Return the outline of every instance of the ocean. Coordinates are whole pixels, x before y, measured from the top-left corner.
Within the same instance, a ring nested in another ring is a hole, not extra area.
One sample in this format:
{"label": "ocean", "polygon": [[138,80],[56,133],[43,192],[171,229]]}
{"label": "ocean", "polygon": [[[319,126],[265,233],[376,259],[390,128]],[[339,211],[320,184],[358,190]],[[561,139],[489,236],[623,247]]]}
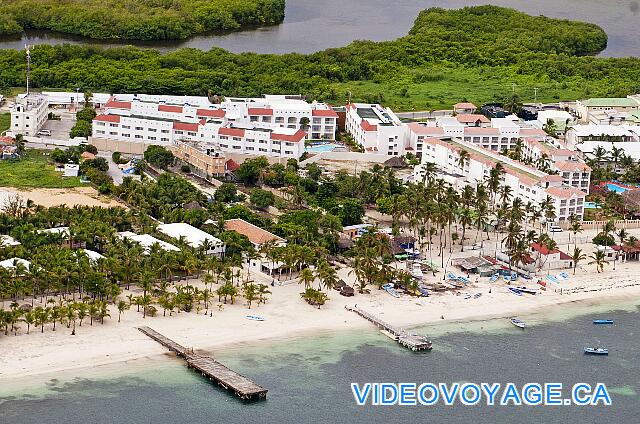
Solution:
{"label": "ocean", "polygon": [[[269,389],[267,401],[244,403],[187,368],[182,361],[169,355],[90,370],[68,372],[57,378],[33,379],[18,385],[0,384],[0,423],[24,424],[43,423],[219,423],[415,423],[581,423],[593,422],[638,423],[640,383],[640,306],[628,305],[623,309],[604,307],[577,310],[571,306],[559,307],[544,315],[522,316],[531,326],[524,331],[511,326],[505,318],[469,323],[443,324],[419,328],[415,331],[428,334],[434,342],[433,352],[414,353],[399,346],[374,329],[308,336],[297,339],[241,345],[215,353],[217,359]],[[612,399],[612,406],[464,406],[459,403],[447,406],[356,406],[350,384],[368,382],[451,383],[458,382],[539,383],[560,382],[567,388],[578,382],[606,384]],[[608,358],[583,355],[583,347],[598,344],[611,349]],[[615,319],[614,326],[595,326],[591,321],[597,318]]]}

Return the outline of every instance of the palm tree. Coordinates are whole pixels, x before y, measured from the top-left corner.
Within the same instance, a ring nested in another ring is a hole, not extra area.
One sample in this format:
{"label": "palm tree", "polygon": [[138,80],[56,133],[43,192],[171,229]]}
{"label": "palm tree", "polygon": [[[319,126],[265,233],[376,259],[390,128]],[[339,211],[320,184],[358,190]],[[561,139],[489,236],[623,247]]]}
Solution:
{"label": "palm tree", "polygon": [[34,324],[36,320],[36,319],[35,315],[33,311],[27,311],[24,315],[23,320],[27,325],[27,334],[31,333],[30,332],[30,326]]}
{"label": "palm tree", "polygon": [[573,273],[575,276],[577,266],[579,262],[586,259],[587,258],[580,248],[575,247],[573,253],[571,257],[573,262]]}
{"label": "palm tree", "polygon": [[571,223],[569,229],[572,234],[573,232],[574,238],[574,248],[576,247],[577,243],[577,233],[581,233],[583,231],[581,223],[576,219],[572,220],[571,219]]}
{"label": "palm tree", "polygon": [[121,314],[126,310],[130,308],[130,304],[129,304],[123,300],[121,300],[117,303],[118,315],[118,322],[121,322]]}
{"label": "palm tree", "polygon": [[310,287],[316,277],[312,271],[308,268],[304,268],[306,269],[303,269],[299,276],[299,283],[304,283],[305,289]]}
{"label": "palm tree", "polygon": [[587,264],[591,265],[595,263],[598,274],[602,272],[607,262],[606,261],[606,256],[603,250],[597,250],[594,254],[589,257],[593,260]]}

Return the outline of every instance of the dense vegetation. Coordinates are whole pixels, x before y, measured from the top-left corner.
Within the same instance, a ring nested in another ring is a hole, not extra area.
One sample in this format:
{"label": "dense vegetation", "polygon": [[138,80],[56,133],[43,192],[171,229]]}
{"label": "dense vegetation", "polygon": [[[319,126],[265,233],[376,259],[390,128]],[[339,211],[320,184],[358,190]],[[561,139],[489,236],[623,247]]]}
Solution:
{"label": "dense vegetation", "polygon": [[25,29],[44,29],[99,39],[125,39],[148,40],[183,39],[195,34],[216,30],[236,30],[243,26],[253,25],[274,24],[281,22],[284,18],[285,0],[106,0],[0,0],[0,35],[21,33]]}
{"label": "dense vegetation", "polygon": [[[640,77],[640,58],[595,58],[587,55],[606,48],[607,36],[601,29],[591,24],[531,16],[513,10],[489,6],[481,6],[457,10],[429,9],[421,12],[409,35],[390,42],[359,41],[342,48],[335,48],[312,54],[265,55],[250,53],[234,54],[221,49],[213,49],[207,52],[191,49],[182,49],[165,54],[152,50],[129,47],[106,49],[88,46],[36,46],[32,53],[33,66],[32,83],[35,87],[75,88],[111,92],[140,92],[203,95],[211,94],[253,96],[269,93],[290,93],[303,94],[310,98],[338,103],[346,101],[349,91],[354,100],[378,101],[403,110],[431,109],[450,105],[463,99],[478,102],[504,98],[515,82],[522,100],[533,100],[533,87],[539,87],[538,100],[547,101],[595,96],[622,96],[635,91]],[[25,86],[25,52],[5,50],[0,52],[0,86]]]}

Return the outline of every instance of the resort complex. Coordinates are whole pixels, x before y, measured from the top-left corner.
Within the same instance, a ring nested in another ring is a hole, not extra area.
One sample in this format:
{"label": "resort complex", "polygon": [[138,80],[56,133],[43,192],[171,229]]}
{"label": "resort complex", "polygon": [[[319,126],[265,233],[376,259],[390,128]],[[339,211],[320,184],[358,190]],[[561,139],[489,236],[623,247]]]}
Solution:
{"label": "resort complex", "polygon": [[[0,422],[20,423],[19,415],[46,405],[45,422],[284,422],[421,422],[414,408],[383,408],[394,386],[374,381],[408,381],[423,388],[416,404],[428,405],[423,396],[451,379],[463,402],[473,384],[500,368],[495,385],[517,381],[557,381],[582,391],[578,377],[602,382],[614,374],[636,376],[637,307],[640,289],[640,94],[623,73],[638,74],[625,60],[591,57],[607,46],[607,35],[595,25],[528,15],[509,9],[482,6],[453,11],[435,8],[421,12],[408,35],[394,41],[361,41],[315,53],[231,53],[219,47],[157,50],[132,47],[24,46],[22,68],[0,55],[0,175],[0,380],[7,391],[0,394]],[[66,6],[76,11],[76,32],[101,31],[102,38],[129,39],[139,26],[146,40],[179,38],[192,47],[211,37],[228,40],[240,25],[270,25],[283,20],[284,1],[173,1],[163,5],[72,2]],[[27,18],[22,0],[0,5],[0,33],[20,36],[22,29],[59,29],[70,24],[59,15],[60,28]],[[466,422],[477,417],[434,406],[428,413],[430,422]],[[58,401],[77,391],[84,411],[58,419]],[[496,422],[532,422],[511,411],[503,416],[497,407],[486,415]],[[30,6],[44,19],[63,13],[54,1]],[[21,382],[48,388],[41,397],[11,393]],[[616,400],[635,397],[636,380],[615,385]],[[252,30],[253,39],[285,35],[289,29],[265,27]],[[115,412],[104,415],[87,401],[93,395]],[[533,420],[557,423],[558,417],[538,409]],[[366,383],[375,409],[367,409],[359,385]],[[96,15],[118,27],[109,31],[95,22]],[[135,414],[130,407],[141,399],[152,399]],[[312,40],[300,38],[299,48],[313,48]],[[312,28],[315,22],[284,22]],[[305,14],[299,3],[286,9]],[[202,379],[225,389],[214,392]],[[322,387],[323,393],[311,396],[311,387]],[[630,339],[622,348],[611,341]],[[26,81],[11,79],[19,70]]]}

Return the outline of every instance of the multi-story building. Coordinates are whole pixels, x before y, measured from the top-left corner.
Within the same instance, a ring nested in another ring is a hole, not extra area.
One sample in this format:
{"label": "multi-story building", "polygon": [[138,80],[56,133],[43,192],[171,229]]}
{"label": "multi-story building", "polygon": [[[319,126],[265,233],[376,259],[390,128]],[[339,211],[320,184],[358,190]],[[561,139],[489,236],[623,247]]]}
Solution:
{"label": "multi-story building", "polygon": [[563,184],[567,186],[572,186],[578,188],[588,194],[589,192],[590,179],[591,175],[591,168],[583,162],[579,161],[571,161],[559,160],[561,161],[556,161],[551,165],[551,169],[557,172],[562,178]]}
{"label": "multi-story building", "polygon": [[9,108],[11,119],[9,133],[13,135],[21,134],[25,136],[35,136],[42,127],[46,121],[48,116],[48,104],[47,97],[37,94],[21,94],[16,97],[16,103]]}
{"label": "multi-story building", "polygon": [[[520,197],[525,204],[529,202],[539,205],[549,197],[555,208],[556,220],[561,221],[567,220],[572,214],[582,219],[583,215],[583,206],[586,193],[575,187],[564,184],[562,176],[558,175],[551,175],[473,143],[461,140],[428,137],[422,140],[423,146],[422,163],[414,169],[414,181],[423,181],[425,174],[424,163],[435,163],[438,169],[439,176],[459,189],[468,184],[474,186],[486,180],[497,163],[501,163],[505,171],[502,177],[502,184],[511,187],[513,197]],[[460,161],[460,153],[463,149],[469,154],[468,160]]]}
{"label": "multi-story building", "polygon": [[477,108],[478,107],[474,104],[469,102],[462,102],[455,104],[453,109],[455,114],[472,114],[476,112]]}
{"label": "multi-story building", "polygon": [[221,108],[227,112],[229,121],[236,123],[257,125],[261,124],[265,126],[285,128],[304,131],[306,139],[323,140],[334,140],[337,129],[338,114],[328,105],[316,102],[308,103],[299,96],[273,95],[266,95],[261,98],[226,98],[221,104]]}
{"label": "multi-story building", "polygon": [[592,114],[606,111],[627,112],[631,112],[640,109],[640,100],[638,100],[632,96],[631,97],[621,98],[593,98],[584,100],[580,100],[576,102],[575,110],[579,120],[582,123],[589,123]]}
{"label": "multi-story building", "polygon": [[213,177],[225,176],[226,170],[226,159],[223,153],[216,149],[214,145],[210,143],[179,141],[175,141],[170,148],[175,157],[189,165],[191,169],[191,172],[207,180]]}
{"label": "multi-story building", "polygon": [[620,125],[597,125],[590,124],[586,125],[577,125],[568,129],[566,135],[566,140],[568,145],[574,147],[588,141],[628,142],[636,142],[640,141],[640,126]]}
{"label": "multi-story building", "polygon": [[346,106],[346,120],[345,129],[354,139],[361,146],[368,152],[383,154],[391,156],[400,156],[405,154],[407,145],[408,135],[408,127],[388,108],[384,108],[377,104],[371,104],[353,103]]}
{"label": "multi-story building", "polygon": [[[282,96],[265,96],[265,99],[227,99],[220,105],[196,103],[197,99],[179,105],[167,103],[167,99],[150,101],[135,98],[126,102],[115,97],[105,104],[104,111],[93,120],[93,139],[106,140],[173,146],[180,142],[193,142],[209,144],[214,151],[298,159],[304,152],[304,140],[310,137],[335,138],[337,114],[326,105],[318,103],[309,104],[300,99],[289,99]],[[269,102],[270,108],[256,107],[259,100],[259,106],[265,106],[265,101]]]}

